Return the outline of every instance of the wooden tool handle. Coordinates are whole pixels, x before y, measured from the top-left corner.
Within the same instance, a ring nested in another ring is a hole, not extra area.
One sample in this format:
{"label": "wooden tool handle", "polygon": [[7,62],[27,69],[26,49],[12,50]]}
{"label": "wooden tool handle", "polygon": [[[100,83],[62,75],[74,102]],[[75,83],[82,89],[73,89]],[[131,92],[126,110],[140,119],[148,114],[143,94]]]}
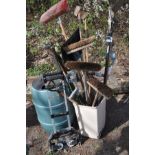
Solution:
{"label": "wooden tool handle", "polygon": [[64,35],[65,40],[65,42],[68,38],[65,32],[64,28],[62,24],[62,22],[60,22],[60,26],[62,33],[63,37]]}
{"label": "wooden tool handle", "polygon": [[84,46],[91,44],[95,39],[95,36],[91,36],[91,37],[83,39],[75,43],[69,45],[65,47],[64,46],[64,50],[67,52],[71,52],[70,51]]}
{"label": "wooden tool handle", "polygon": [[[85,55],[85,59],[87,63],[88,61],[88,49],[86,47],[85,51],[86,49]],[[84,20],[85,27],[85,31],[86,35],[88,35],[87,30],[87,22],[85,18]]]}
{"label": "wooden tool handle", "polygon": [[94,107],[98,96],[98,92],[97,91],[94,99],[92,105]]}

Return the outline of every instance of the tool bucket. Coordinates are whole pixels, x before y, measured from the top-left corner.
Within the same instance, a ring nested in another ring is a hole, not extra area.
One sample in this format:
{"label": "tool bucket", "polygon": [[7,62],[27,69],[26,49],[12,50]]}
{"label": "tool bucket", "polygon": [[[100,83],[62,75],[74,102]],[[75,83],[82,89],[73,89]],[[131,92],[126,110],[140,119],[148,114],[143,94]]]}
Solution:
{"label": "tool bucket", "polygon": [[[40,77],[32,82],[32,99],[37,115],[38,120],[45,131],[49,134],[53,133],[53,127],[55,124],[56,130],[60,130],[64,128],[68,127],[67,118],[67,116],[62,116],[54,118],[54,124],[52,124],[50,109],[51,107],[52,109],[52,114],[56,114],[63,113],[66,111],[64,99],[64,97],[60,95],[57,91],[50,91],[46,89],[43,89],[44,85],[44,83],[41,79]],[[73,105],[69,102],[68,101],[69,114],[71,121],[72,124],[75,114],[75,113]],[[61,88],[60,87],[59,92],[63,92],[63,89]],[[49,106],[50,103],[50,107]],[[66,91],[67,93],[67,90]]]}
{"label": "tool bucket", "polygon": [[73,101],[72,103],[73,103],[75,110],[78,122],[79,127],[81,134],[85,136],[90,138],[99,139],[102,131],[104,129],[106,118],[106,99],[104,98],[98,106],[94,107],[87,106],[81,105],[78,104]]}

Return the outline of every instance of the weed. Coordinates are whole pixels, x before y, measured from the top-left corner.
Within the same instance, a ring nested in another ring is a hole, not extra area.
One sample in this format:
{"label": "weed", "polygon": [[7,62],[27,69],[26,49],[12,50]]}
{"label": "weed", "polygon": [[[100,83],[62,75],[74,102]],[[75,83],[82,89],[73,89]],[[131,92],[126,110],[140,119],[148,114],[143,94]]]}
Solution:
{"label": "weed", "polygon": [[41,64],[43,65],[39,65],[35,66],[32,68],[27,69],[27,75],[30,76],[34,76],[49,72],[56,70],[55,69],[54,65],[48,64]]}
{"label": "weed", "polygon": [[39,54],[39,52],[37,48],[35,47],[31,47],[30,51],[33,56],[35,56]]}
{"label": "weed", "polygon": [[48,153],[45,154],[47,155],[56,155],[52,152],[48,152]]}
{"label": "weed", "polygon": [[99,50],[99,55],[102,59],[103,56],[103,59],[106,55],[106,51],[101,48]]}
{"label": "weed", "polygon": [[129,33],[125,33],[127,34],[124,34],[123,39],[124,43],[128,45],[129,43]]}

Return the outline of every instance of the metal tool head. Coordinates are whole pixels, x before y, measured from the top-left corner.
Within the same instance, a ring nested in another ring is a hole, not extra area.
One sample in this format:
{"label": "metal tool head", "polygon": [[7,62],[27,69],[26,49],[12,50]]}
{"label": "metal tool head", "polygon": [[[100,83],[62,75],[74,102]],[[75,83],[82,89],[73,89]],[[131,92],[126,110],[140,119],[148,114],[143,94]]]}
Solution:
{"label": "metal tool head", "polygon": [[74,15],[77,16],[78,16],[79,13],[81,9],[81,6],[76,6],[75,10],[74,11]]}

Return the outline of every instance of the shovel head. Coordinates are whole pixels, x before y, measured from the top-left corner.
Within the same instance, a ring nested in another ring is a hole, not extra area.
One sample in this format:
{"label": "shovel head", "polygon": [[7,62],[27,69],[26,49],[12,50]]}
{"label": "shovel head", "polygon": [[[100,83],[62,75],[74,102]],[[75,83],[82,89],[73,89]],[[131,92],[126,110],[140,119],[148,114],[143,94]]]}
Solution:
{"label": "shovel head", "polygon": [[61,0],[61,1],[57,3],[50,8],[44,13],[42,15],[40,19],[40,23],[45,24],[49,22],[49,21],[54,19],[60,16],[69,10],[69,8],[67,0]]}

